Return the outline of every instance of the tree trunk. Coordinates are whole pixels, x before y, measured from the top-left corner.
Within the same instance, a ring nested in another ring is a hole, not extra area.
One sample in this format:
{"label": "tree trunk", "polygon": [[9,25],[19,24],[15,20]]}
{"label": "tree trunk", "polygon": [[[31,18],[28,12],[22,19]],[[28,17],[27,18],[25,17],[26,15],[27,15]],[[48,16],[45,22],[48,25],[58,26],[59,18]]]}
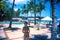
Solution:
{"label": "tree trunk", "polygon": [[35,23],[34,23],[36,26],[36,12],[34,12],[34,19]]}
{"label": "tree trunk", "polygon": [[36,9],[35,4],[36,0],[34,0],[34,21],[35,21],[34,25],[36,25]]}
{"label": "tree trunk", "polygon": [[41,21],[41,10],[40,12],[40,23]]}
{"label": "tree trunk", "polygon": [[[41,10],[40,12],[40,25],[41,23]],[[39,28],[38,29],[39,31]]]}
{"label": "tree trunk", "polygon": [[51,4],[52,10],[52,25],[51,34],[52,32],[51,36],[51,40],[56,40],[57,32],[57,26],[56,23],[57,25],[56,14],[56,7],[55,9],[56,5],[55,6],[56,1],[55,0],[51,0]]}
{"label": "tree trunk", "polygon": [[9,28],[13,28],[11,27],[12,23],[12,16],[14,15],[12,15],[14,12],[14,6],[15,0],[13,0],[12,11],[11,17],[10,21]]}

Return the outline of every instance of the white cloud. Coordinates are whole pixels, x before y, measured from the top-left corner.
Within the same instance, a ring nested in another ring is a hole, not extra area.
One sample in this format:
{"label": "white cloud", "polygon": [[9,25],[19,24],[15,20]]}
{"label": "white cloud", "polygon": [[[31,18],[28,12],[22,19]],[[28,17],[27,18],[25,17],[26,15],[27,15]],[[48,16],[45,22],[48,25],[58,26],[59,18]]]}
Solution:
{"label": "white cloud", "polygon": [[31,16],[31,12],[27,13],[30,15],[28,16]]}
{"label": "white cloud", "polygon": [[14,8],[14,11],[17,11],[18,9],[19,8]]}
{"label": "white cloud", "polygon": [[[30,1],[28,0],[15,0],[15,4],[26,4],[27,1]],[[10,3],[14,2],[12,1],[14,0],[9,0]]]}

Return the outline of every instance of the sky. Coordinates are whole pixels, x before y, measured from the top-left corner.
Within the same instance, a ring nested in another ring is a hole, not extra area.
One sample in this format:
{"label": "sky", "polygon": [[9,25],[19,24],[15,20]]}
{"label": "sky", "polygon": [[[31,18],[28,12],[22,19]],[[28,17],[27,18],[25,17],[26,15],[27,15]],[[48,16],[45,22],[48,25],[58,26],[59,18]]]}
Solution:
{"label": "sky", "polygon": [[[42,10],[41,13],[41,15],[42,17],[51,16],[51,9],[50,2],[48,2],[45,4],[46,10]],[[14,8],[15,12],[18,8],[22,9],[23,5],[28,3],[29,0],[15,0],[15,4]],[[56,4],[56,14],[57,18],[60,18],[60,3]],[[12,8],[12,4],[13,0],[9,0],[8,3]],[[33,17],[34,15],[34,14],[29,12],[29,16],[31,16],[31,13]],[[27,14],[22,15],[24,14],[20,14],[23,16],[27,16]],[[39,13],[37,13],[37,16],[39,16]]]}

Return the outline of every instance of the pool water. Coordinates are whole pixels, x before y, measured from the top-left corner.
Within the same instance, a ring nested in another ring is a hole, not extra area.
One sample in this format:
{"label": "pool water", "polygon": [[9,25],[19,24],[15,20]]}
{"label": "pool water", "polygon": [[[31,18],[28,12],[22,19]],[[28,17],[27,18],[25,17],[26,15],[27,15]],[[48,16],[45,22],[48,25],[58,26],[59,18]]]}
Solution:
{"label": "pool water", "polygon": [[[18,22],[12,21],[12,24],[24,24],[24,22]],[[10,21],[4,21],[3,24],[10,24]],[[39,21],[41,20],[36,20],[36,22],[48,22],[46,21],[41,21],[43,20]],[[29,22],[33,21],[34,23],[34,20],[32,20]]]}
{"label": "pool water", "polygon": [[[12,22],[12,24],[23,24],[23,22]],[[9,21],[5,21],[5,22],[2,23],[4,24],[9,24],[10,22]]]}

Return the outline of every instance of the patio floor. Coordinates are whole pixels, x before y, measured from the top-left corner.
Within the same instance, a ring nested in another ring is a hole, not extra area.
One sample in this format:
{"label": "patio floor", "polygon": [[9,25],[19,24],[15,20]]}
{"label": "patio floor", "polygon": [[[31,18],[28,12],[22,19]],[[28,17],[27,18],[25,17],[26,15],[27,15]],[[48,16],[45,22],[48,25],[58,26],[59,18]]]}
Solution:
{"label": "patio floor", "polygon": [[[22,33],[22,29],[14,30],[16,31],[9,30],[5,31],[2,29],[0,29],[0,37],[3,38],[7,38],[9,40],[23,40],[24,36],[23,38],[24,34]],[[48,35],[49,37],[48,38],[52,37],[51,36],[51,33],[46,29],[42,29],[38,30],[35,28],[30,28],[30,38],[34,38],[34,35]]]}

